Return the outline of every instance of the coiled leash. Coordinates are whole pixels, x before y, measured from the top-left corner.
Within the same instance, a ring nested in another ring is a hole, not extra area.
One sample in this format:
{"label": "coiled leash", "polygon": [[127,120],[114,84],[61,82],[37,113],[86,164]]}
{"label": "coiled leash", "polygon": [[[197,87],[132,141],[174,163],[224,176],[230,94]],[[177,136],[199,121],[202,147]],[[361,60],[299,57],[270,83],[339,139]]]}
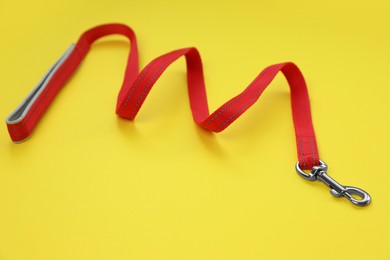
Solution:
{"label": "coiled leash", "polygon": [[[123,84],[118,96],[116,112],[120,117],[132,120],[134,119],[152,87],[169,65],[182,56],[186,58],[188,90],[191,110],[195,122],[208,131],[219,132],[226,128],[255,103],[265,89],[279,72],[283,73],[287,80],[290,87],[293,118],[295,130],[298,159],[295,170],[304,178],[311,181],[320,180],[331,188],[331,194],[337,197],[344,196],[357,206],[364,206],[369,204],[371,200],[369,194],[359,188],[340,185],[327,174],[327,165],[320,161],[311,117],[309,98],[306,84],[302,74],[294,63],[289,62],[272,65],[264,69],[244,91],[228,101],[210,115],[207,100],[201,58],[196,48],[186,48],[173,51],[163,55],[153,60],[139,73],[137,42],[135,35],[131,28],[122,24],[108,24],[95,27],[83,33],[76,44],[72,44],[62,56],[49,70],[37,85],[22,102],[8,117],[6,121],[9,133],[13,141],[17,143],[27,139],[32,133],[41,118],[57,94],[78,67],[88,52],[93,42],[100,38],[108,35],[117,34],[127,37],[131,43],[131,50],[129,54]],[[309,175],[302,170],[310,170]],[[355,198],[351,195],[357,195],[360,199]]]}

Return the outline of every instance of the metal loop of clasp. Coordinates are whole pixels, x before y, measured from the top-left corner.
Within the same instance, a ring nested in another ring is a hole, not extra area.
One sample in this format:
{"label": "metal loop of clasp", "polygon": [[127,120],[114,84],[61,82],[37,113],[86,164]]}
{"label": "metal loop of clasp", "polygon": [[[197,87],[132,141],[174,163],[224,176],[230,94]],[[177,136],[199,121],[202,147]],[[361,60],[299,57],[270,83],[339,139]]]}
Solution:
{"label": "metal loop of clasp", "polygon": [[[345,196],[352,204],[359,206],[365,206],[371,203],[371,198],[369,194],[363,190],[356,187],[348,186],[342,186],[327,174],[327,164],[320,160],[320,164],[312,168],[308,174],[303,171],[300,167],[299,162],[297,162],[295,167],[298,174],[302,177],[307,180],[312,181],[318,180],[324,183],[331,188],[330,192],[333,196],[338,197]],[[361,199],[357,199],[351,195],[357,195]]]}

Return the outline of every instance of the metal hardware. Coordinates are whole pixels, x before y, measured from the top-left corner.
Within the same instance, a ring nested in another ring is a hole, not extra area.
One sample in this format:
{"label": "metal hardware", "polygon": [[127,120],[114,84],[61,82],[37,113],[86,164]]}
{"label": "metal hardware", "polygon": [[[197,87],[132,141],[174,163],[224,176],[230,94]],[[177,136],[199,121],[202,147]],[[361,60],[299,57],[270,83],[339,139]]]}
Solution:
{"label": "metal hardware", "polygon": [[[308,174],[303,171],[299,166],[299,162],[297,162],[295,167],[298,174],[302,177],[307,180],[312,181],[318,180],[324,183],[331,188],[330,192],[333,196],[338,197],[345,196],[352,204],[359,206],[365,206],[371,203],[371,198],[369,194],[363,190],[356,187],[350,186],[345,186],[341,185],[328,175],[327,172],[328,167],[324,162],[320,160],[320,164],[312,168]],[[361,198],[359,200],[351,195],[355,195]]]}

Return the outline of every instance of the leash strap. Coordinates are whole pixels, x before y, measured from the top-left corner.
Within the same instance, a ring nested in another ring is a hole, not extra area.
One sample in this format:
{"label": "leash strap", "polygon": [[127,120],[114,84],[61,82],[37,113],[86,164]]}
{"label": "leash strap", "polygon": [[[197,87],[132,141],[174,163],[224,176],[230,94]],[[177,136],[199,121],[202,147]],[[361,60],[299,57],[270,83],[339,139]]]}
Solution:
{"label": "leash strap", "polygon": [[319,159],[316,141],[311,117],[309,99],[307,88],[304,78],[297,66],[290,62],[272,65],[264,69],[243,92],[232,98],[210,115],[207,100],[201,59],[197,48],[188,48],[176,50],[163,55],[153,60],[139,74],[138,69],[138,52],[135,34],[128,26],[120,24],[108,24],[95,27],[83,33],[76,44],[72,44],[59,60],[52,66],[33,90],[9,116],[6,121],[9,133],[13,142],[21,142],[30,136],[41,118],[57,94],[76,70],[88,52],[94,41],[107,35],[118,34],[127,37],[131,43],[131,50],[129,54],[123,84],[118,96],[116,112],[120,117],[133,120],[137,114],[152,87],[169,65],[184,55],[186,60],[187,70],[188,91],[192,113],[195,122],[208,131],[220,132],[226,128],[232,123],[257,101],[261,94],[279,72],[283,73],[287,80],[291,91],[292,110],[296,136],[296,142],[300,167],[304,169],[310,169],[314,166],[319,165]]}

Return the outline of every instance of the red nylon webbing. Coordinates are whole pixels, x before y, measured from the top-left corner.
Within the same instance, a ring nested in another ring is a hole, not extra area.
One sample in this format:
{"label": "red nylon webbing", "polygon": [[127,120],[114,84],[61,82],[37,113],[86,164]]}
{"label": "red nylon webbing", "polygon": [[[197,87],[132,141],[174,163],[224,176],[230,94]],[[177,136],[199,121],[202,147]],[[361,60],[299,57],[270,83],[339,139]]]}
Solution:
{"label": "red nylon webbing", "polygon": [[21,119],[7,122],[8,130],[13,141],[19,142],[29,137],[37,124],[57,94],[81,63],[94,41],[107,35],[118,34],[126,36],[131,41],[131,51],[129,55],[124,81],[118,97],[116,112],[119,116],[132,120],[134,119],[152,87],[168,66],[182,56],[186,57],[188,89],[191,109],[195,122],[205,129],[210,131],[219,132],[225,129],[250,107],[255,103],[265,89],[280,71],[284,74],[290,87],[293,117],[300,168],[310,169],[314,166],[320,164],[314,131],[312,124],[308,92],[304,78],[297,66],[293,63],[289,62],[272,65],[264,69],[244,91],[227,102],[210,115],[206,95],[201,58],[196,48],[188,48],[172,51],[153,60],[139,73],[138,68],[138,53],[135,34],[128,26],[120,24],[108,24],[95,27],[82,34],[76,45],[47,81],[47,85],[41,91]]}

